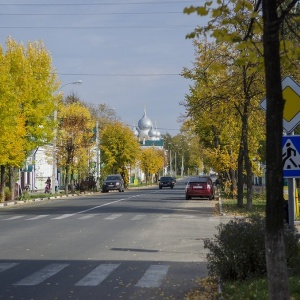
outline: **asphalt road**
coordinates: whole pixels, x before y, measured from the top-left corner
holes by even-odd
[[[204,239],[212,237],[216,231],[215,227],[222,221],[222,217],[214,214],[216,201],[200,200],[185,200],[184,187],[179,181],[174,189],[165,188],[159,191],[158,187],[133,190],[127,190],[123,193],[115,192],[71,198],[49,200],[17,206],[0,208],[0,223],[1,227],[0,244],[0,299],[29,300],[76,299],[80,300],[97,299],[184,299],[184,295],[197,285],[197,278],[207,276],[206,261],[207,249],[203,249]]]

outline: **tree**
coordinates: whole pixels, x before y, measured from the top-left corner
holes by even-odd
[[[233,1],[230,1],[226,4],[223,3],[215,8],[208,9],[212,2],[207,1],[203,7],[191,7],[184,10],[188,13],[196,12],[201,15],[206,15],[210,14],[211,18],[208,25],[197,29],[189,36],[196,37],[203,36],[205,39],[195,43],[199,53],[199,57],[197,57],[196,67],[191,71],[185,70],[184,75],[197,81],[199,91],[203,90],[200,99],[204,105],[198,105],[198,110],[193,106],[189,109],[197,112],[205,106],[208,111],[219,105],[221,109],[226,105],[232,108],[230,115],[236,114],[236,118],[240,118],[240,123],[237,167],[238,185],[238,206],[243,206],[243,197],[244,175],[246,173],[247,191],[247,208],[251,211],[253,190],[252,186],[253,168],[252,155],[249,142],[251,127],[251,115],[258,113],[258,104],[262,96],[263,91],[262,86],[262,60],[257,57],[257,52],[261,47],[259,43],[258,24],[255,24],[249,33],[248,28],[248,24],[253,14],[253,3],[249,1],[237,4]],[[209,33],[216,42],[207,43],[205,36]],[[211,129],[216,137],[216,126],[212,124]],[[250,33],[252,37],[251,42],[246,39]],[[195,103],[199,97],[197,94],[194,98]],[[202,97],[206,93],[208,97]]]
[[[229,1],[230,6],[220,2],[220,5],[214,9],[213,19],[206,28],[209,30],[213,29],[213,35],[218,38],[219,42],[229,41],[237,45],[238,49],[247,49],[247,46],[254,41],[253,37],[260,33],[260,25],[263,29],[263,56],[256,55],[260,53],[253,52],[251,57],[254,61],[263,59],[264,65],[266,94],[267,100],[266,131],[266,152],[267,178],[266,182],[267,192],[266,219],[266,254],[269,288],[269,299],[289,299],[288,284],[288,280],[284,242],[283,235],[283,205],[282,150],[282,134],[283,130],[282,123],[284,103],[282,94],[281,83],[281,74],[285,72],[291,72],[292,61],[296,59],[297,63],[299,58],[299,47],[291,47],[290,36],[285,34],[287,28],[293,31],[294,27],[290,24],[297,24],[297,20],[292,18],[296,16],[290,13],[298,1],[296,0],[283,1],[265,0],[250,1],[242,0]],[[242,40],[237,35],[239,33],[229,17],[230,12],[237,12],[245,8],[251,12],[248,22],[245,22],[247,29]],[[191,11],[196,11],[201,15],[206,15],[212,2],[206,2],[205,5],[196,9],[191,7]],[[222,18],[222,24],[227,26],[216,29],[213,25],[214,19],[223,14],[225,12],[226,18]],[[262,5],[262,13],[263,25],[261,21],[261,3]],[[227,27],[230,22],[231,26]]]
[[[145,173],[146,177],[146,183],[149,183],[150,178],[151,180],[151,175],[156,175],[156,180],[158,179],[158,175],[161,170],[163,169],[164,165],[164,151],[159,149],[155,149],[154,147],[148,147],[150,148],[145,148],[141,150],[141,154],[139,160],[139,164],[143,172]]]
[[[54,107],[54,98],[53,93],[58,87],[59,83],[55,72],[51,64],[51,56],[45,48],[42,42],[28,43],[26,47],[9,37],[6,43],[6,53],[2,48],[0,49],[1,69],[1,105],[6,108],[1,110],[1,115],[0,128],[1,126],[0,142],[3,141],[0,152],[2,202],[4,198],[4,188],[6,180],[5,170],[10,169],[10,179],[12,198],[14,198],[15,182],[15,177],[12,171],[16,168],[20,168],[24,163],[26,156],[37,147],[46,143],[52,139],[53,118],[51,117]]]
[[[267,169],[266,182],[267,194],[266,217],[266,256],[268,275],[269,299],[289,299],[288,280],[288,276],[283,232],[284,228],[283,219],[283,205],[282,201],[283,197],[282,146],[282,136],[283,128],[282,124],[284,104],[281,85],[281,69],[280,40],[285,38],[279,34],[281,27],[285,20],[289,23],[286,17],[298,1],[285,1],[262,0],[263,18],[263,37],[266,91],[267,104],[266,123],[266,165]]]
[[[115,173],[120,173],[122,176],[126,187],[128,184],[128,170],[131,165],[138,160],[140,151],[140,145],[131,129],[127,126],[120,122],[116,121],[106,125],[100,133],[100,137],[101,159],[104,166],[102,169],[102,177],[106,174]]]
[[[58,166],[64,169],[65,175],[65,191],[67,195],[68,193],[69,178],[71,174],[71,186],[73,190],[74,176],[74,172],[77,171],[82,161],[87,161],[87,152],[91,149],[94,144],[93,135],[94,137],[93,129],[95,125],[94,121],[92,119],[89,110],[81,103],[76,101],[69,104],[62,104],[59,108],[58,115],[59,125],[57,135],[57,148]]]

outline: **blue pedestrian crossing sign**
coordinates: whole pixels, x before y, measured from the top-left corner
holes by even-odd
[[[283,177],[288,178],[295,178],[299,177],[300,179],[300,135],[291,135],[289,136],[283,136],[282,141],[282,148],[283,170]]]

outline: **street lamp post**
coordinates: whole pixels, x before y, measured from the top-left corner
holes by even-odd
[[[100,122],[96,121],[96,175],[96,187],[98,192],[100,188],[100,162],[100,147],[99,130],[99,123]]]
[[[55,109],[54,112],[54,121],[53,140],[52,159],[52,170],[51,189],[51,193],[54,194],[55,194],[55,187],[57,176],[57,158],[56,151],[57,133],[56,123],[57,121],[57,109]],[[58,92],[64,87],[67,85],[75,84],[78,85],[82,84],[82,82],[83,81],[79,80],[78,81],[67,83],[61,86],[58,90]]]

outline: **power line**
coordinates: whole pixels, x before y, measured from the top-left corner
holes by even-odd
[[[183,14],[183,12],[175,12],[169,11],[171,12],[119,12],[91,13],[0,13],[1,16],[79,16],[108,15],[144,15],[163,14]]]
[[[71,7],[80,6],[111,6],[120,5],[124,6],[131,5],[147,5],[156,4],[154,5],[161,4],[187,4],[187,2],[185,1],[163,1],[157,2],[151,1],[149,2],[130,2],[124,3],[120,2],[110,3],[109,2],[105,3],[54,3],[56,4],[50,3],[10,3],[0,4],[0,6],[73,6]],[[195,5],[200,5],[196,1]]]
[[[187,28],[191,28],[191,26],[189,25],[180,25],[150,26],[143,26],[138,25],[128,26],[123,25],[121,26],[0,26],[0,28],[5,29],[121,29],[170,29]]]
[[[116,74],[98,73],[56,73],[57,75],[68,76],[97,76],[116,77],[143,77],[148,76],[146,77],[153,76],[181,76],[181,74],[177,73],[171,73],[149,74]]]

